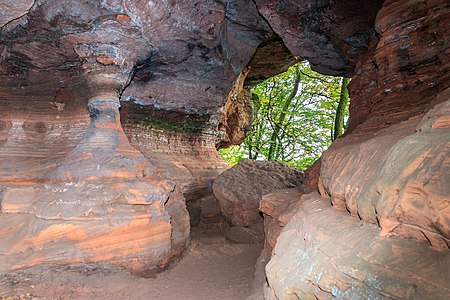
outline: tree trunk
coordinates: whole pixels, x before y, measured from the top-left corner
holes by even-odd
[[[299,65],[296,65],[296,76],[293,89],[289,95],[286,99],[284,103],[283,108],[279,116],[274,128],[269,142],[270,146],[267,158],[269,160],[273,160],[274,158],[275,151],[277,148],[278,143],[277,140],[282,127],[285,122],[287,112],[296,95],[298,91],[298,87],[301,79],[301,74],[299,69]]]
[[[348,89],[348,85],[351,79],[343,77],[341,87],[340,98],[338,106],[336,110],[336,113],[334,125],[334,133],[332,137],[332,141],[336,139],[343,134],[344,130],[344,120],[346,109],[348,105],[349,98]]]

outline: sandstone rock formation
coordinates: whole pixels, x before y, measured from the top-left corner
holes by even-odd
[[[320,177],[321,194],[330,198],[335,207],[348,210],[351,214],[369,222],[381,224],[382,234],[429,241],[433,245],[449,249],[450,245],[450,224],[449,211],[450,193],[448,183],[450,179],[450,128],[448,120],[450,113],[448,109],[450,98],[448,70],[450,63],[447,53],[449,44],[441,24],[448,21],[448,4],[445,0],[418,4],[413,8],[406,2],[395,2],[387,1],[378,14],[376,24],[380,34],[379,40],[357,67],[351,86],[352,97],[350,125],[350,133],[335,143],[323,156]]]
[[[260,17],[253,25],[241,24],[241,10],[213,1],[194,1],[162,3],[127,1],[82,2],[50,1],[2,1],[0,51],[0,92],[1,114],[0,126],[1,246],[0,271],[48,263],[60,264],[104,262],[116,263],[137,272],[163,267],[183,250],[188,238],[189,225],[184,196],[190,201],[210,192],[211,180],[226,167],[215,151],[219,123],[223,123],[232,129],[232,122],[227,121],[226,98],[239,75],[261,42],[275,38],[269,27]],[[247,35],[238,47],[232,41],[236,34]],[[245,14],[257,14],[255,5],[249,1]],[[261,32],[247,31],[248,26],[253,26]],[[227,38],[222,38],[222,32],[227,32]]]
[[[414,240],[390,238],[379,238],[380,228],[374,224],[362,223],[356,218],[349,217],[347,213],[335,210],[317,194],[308,194],[301,198],[300,208],[283,230],[278,240],[271,260],[266,267],[267,278],[270,286],[278,299],[395,299],[447,299],[449,291],[448,281],[450,257],[448,253],[427,246],[427,242],[419,242]]]
[[[267,0],[256,0],[255,2],[260,12],[269,23],[271,27],[283,40],[286,46],[293,54],[309,61],[314,70],[332,75],[347,75],[351,74],[359,56],[365,52],[368,42],[372,36],[373,24],[376,14],[383,1],[379,0],[373,1],[361,1],[355,0],[335,2],[329,1]]]
[[[215,146],[239,143],[245,135],[251,116],[244,81],[256,82],[287,68],[296,60],[262,17],[252,1],[198,1],[170,2],[108,1],[75,3],[71,1],[8,1],[0,2],[0,105],[0,168],[2,241],[2,257],[11,257],[2,261],[1,269],[48,263],[60,263],[112,261],[109,255],[101,256],[94,240],[98,237],[110,238],[109,250],[132,269],[151,269],[163,266],[181,251],[187,240],[189,229],[184,201],[192,201],[211,193],[211,180],[227,167],[216,153]],[[123,249],[120,241],[113,238],[116,230],[144,235],[141,247]],[[274,56],[268,51],[259,51],[258,58],[249,63],[259,46],[279,54]],[[136,218],[147,226],[131,226],[131,220]],[[146,263],[128,263],[149,256]],[[86,241],[92,241],[92,248],[80,246]],[[47,230],[60,232],[55,239]],[[28,247],[18,245],[28,239]]]
[[[299,200],[304,193],[297,188],[292,188],[288,189],[284,189],[276,190],[268,194],[263,195],[261,200],[259,209],[264,215],[265,247],[269,257],[272,251],[283,228],[290,220],[299,208],[300,204]]]
[[[299,188],[293,188],[277,190],[262,196],[259,209],[264,214],[264,234],[265,238],[264,247],[257,261],[255,268],[253,287],[253,294],[251,299],[260,299],[267,281],[266,276],[265,268],[271,257],[278,238],[282,230],[291,219],[294,214],[300,209],[301,202],[299,201],[303,193],[306,193],[303,190],[304,184]],[[270,291],[268,287],[265,288]]]
[[[290,187],[295,187],[300,185],[303,179],[303,172],[279,162],[250,160],[243,160],[233,167],[225,171],[214,180],[213,186],[213,190],[219,204],[222,214],[227,222],[233,225],[249,226],[260,221],[259,207],[262,196],[272,190]]]
[[[308,172],[309,185],[314,186],[317,178],[321,197],[314,193],[305,195],[295,206],[284,210],[281,216],[292,211],[296,213],[281,231],[266,270],[269,286],[265,291],[266,299],[323,299],[340,298],[447,299],[450,292],[448,283],[441,279],[450,277],[449,230],[450,226],[449,209],[450,198],[449,183],[450,148],[449,113],[448,107],[450,102],[449,85],[448,32],[443,27],[448,21],[449,4],[444,1],[419,2],[412,5],[407,1],[385,1],[375,20],[376,35],[372,37],[368,52],[359,58],[351,84],[350,125],[346,134],[334,142],[323,155],[320,162]],[[269,221],[273,210],[271,205],[262,205]],[[290,199],[278,192],[279,203]]]
[[[307,190],[273,193],[260,204],[266,218],[266,246],[261,261],[274,254],[266,269],[269,284],[265,295],[282,299],[338,297],[448,298],[450,219],[449,165],[450,138],[449,2],[444,0],[415,1],[362,1],[232,0],[134,1],[5,0],[0,2],[0,240],[0,272],[42,264],[113,263],[136,272],[151,272],[164,267],[184,250],[189,236],[189,218],[185,203],[210,196],[212,180],[227,167],[216,153],[216,148],[241,142],[252,119],[248,87],[285,69],[300,59],[308,59],[314,69],[326,74],[352,76],[349,128],[345,136],[338,139],[308,173],[308,186],[319,187],[322,198],[314,194],[299,196]],[[260,218],[258,210],[262,193],[296,184],[304,177],[275,163],[278,175],[268,175],[269,169],[245,162],[215,181],[214,188],[224,215],[230,223],[248,226]],[[226,178],[235,172],[235,179]]]

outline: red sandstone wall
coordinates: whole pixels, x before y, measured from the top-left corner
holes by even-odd
[[[413,5],[407,1],[387,1],[378,13],[375,26],[379,35],[367,55],[363,56],[357,66],[351,85],[351,112],[349,133],[335,142],[323,155],[319,186],[323,196],[330,197],[334,206],[366,221],[379,224],[383,230],[381,234],[428,240],[432,245],[449,248],[450,228],[449,210],[450,193],[447,186],[450,181],[450,128],[448,107],[450,99],[449,85],[450,81],[449,71],[450,61],[448,53],[449,42],[447,29],[449,4],[445,1],[418,2]]]
[[[368,51],[359,58],[351,84],[350,127],[346,134],[334,142],[321,158],[319,181],[320,198],[315,192],[304,195],[295,205],[285,209],[281,203],[289,203],[293,200],[281,192],[266,195],[263,208],[270,241],[277,237],[272,256],[265,269],[268,283],[264,292],[265,299],[353,299],[384,298],[407,299],[447,299],[450,292],[447,282],[442,278],[448,278],[450,262],[450,84],[449,39],[450,4],[446,1],[385,1],[376,18],[375,27],[377,34],[373,36]],[[280,231],[273,230],[279,224],[285,227]],[[280,217],[286,216],[289,222],[281,222]],[[267,212],[267,205],[276,205]]]

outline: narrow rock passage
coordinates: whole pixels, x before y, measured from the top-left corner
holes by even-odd
[[[143,278],[131,275],[122,269],[106,266],[38,267],[7,274],[0,275],[0,299],[156,299],[166,300],[179,299],[188,300],[207,299],[212,300],[217,299],[238,300],[247,298],[251,293],[255,263],[263,244],[234,244],[227,241],[224,234],[224,229],[211,229],[193,228],[190,246],[183,258],[168,270],[160,274],[155,278]]]

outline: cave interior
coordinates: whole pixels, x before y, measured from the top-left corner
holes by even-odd
[[[61,266],[107,270],[114,267],[139,278],[163,274],[168,267],[182,263],[184,254],[190,251],[191,229],[220,218],[222,223],[261,231],[251,294],[234,299],[399,299],[450,299],[450,3],[445,0],[342,0],[180,0],[148,1],[128,0],[76,1],[63,0],[0,0],[0,297],[17,296],[21,272]],[[304,174],[277,163],[247,161],[232,169],[218,156],[217,149],[241,144],[253,120],[249,87],[286,70],[296,62],[306,60],[313,70],[325,75],[351,77],[349,127]],[[68,296],[60,289],[62,298],[98,299],[94,291]],[[40,292],[35,288],[36,300],[53,294],[43,278]],[[135,299],[147,299],[142,293]]]

